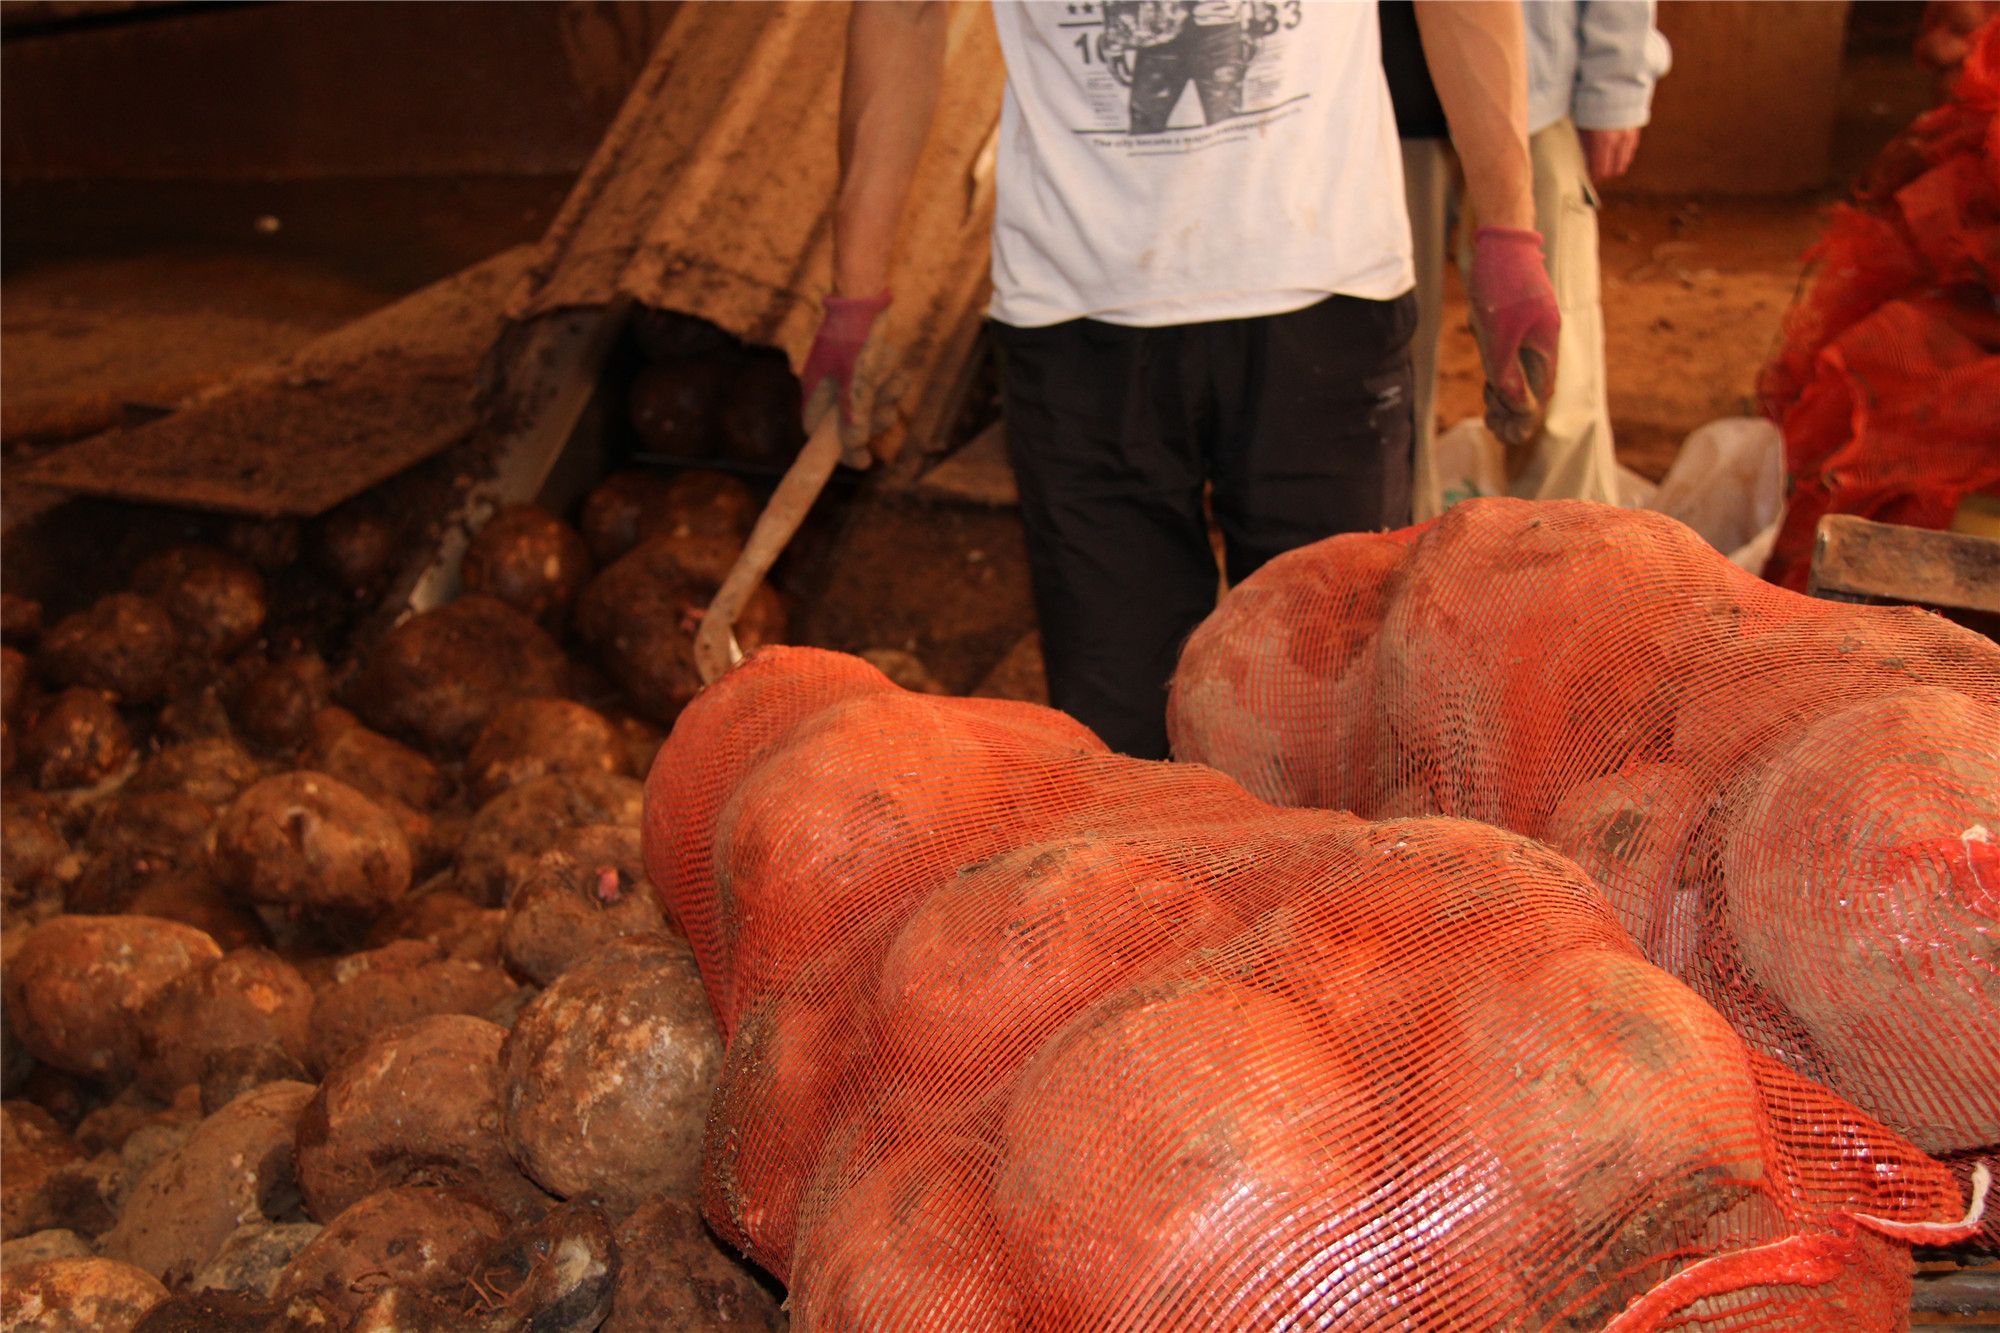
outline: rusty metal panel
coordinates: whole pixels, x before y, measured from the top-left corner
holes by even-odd
[[[502,307],[534,251],[521,245],[308,344],[291,357],[255,369],[190,401],[172,415],[133,429],[107,432],[53,452],[23,469],[22,481],[87,494],[243,514],[313,516],[469,436],[475,425],[475,393],[481,366],[503,324]]]
[[[508,309],[517,321],[573,306],[604,305],[619,295],[704,317],[747,341],[781,348],[801,367],[831,278],[832,213],[838,182],[836,135],[848,6],[787,0],[779,3],[683,5],[552,228]],[[893,281],[896,296],[871,350],[882,392],[873,406],[879,457],[893,457],[906,437],[924,445],[944,428],[945,399],[971,349],[986,300],[994,154],[1004,69],[988,4],[961,1],[952,6],[942,98],[903,223]]]

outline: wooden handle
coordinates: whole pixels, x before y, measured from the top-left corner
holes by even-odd
[[[713,683],[741,657],[732,628],[748,598],[799,527],[842,456],[838,410],[822,412],[819,423],[769,499],[745,546],[707,609],[695,640],[695,661],[704,683]]]

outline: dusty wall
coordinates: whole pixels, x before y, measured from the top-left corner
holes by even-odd
[[[1848,4],[1845,0],[1661,0],[1658,24],[1674,46],[1674,67],[1656,91],[1653,115],[1633,169],[1619,188],[1636,193],[1790,194],[1827,184]]]
[[[677,6],[640,0],[524,0],[502,4],[433,0],[359,4],[312,2],[152,10],[130,21],[51,29],[13,28],[0,48],[0,168],[9,180],[108,179],[282,180],[443,175],[548,175],[581,170]]]

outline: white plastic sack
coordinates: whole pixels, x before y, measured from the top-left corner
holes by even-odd
[[[1481,496],[1502,496],[1507,494],[1504,447],[1477,416],[1463,419],[1435,438],[1432,451],[1432,464],[1445,509],[1463,499]]]
[[[1701,426],[1687,437],[1675,462],[1648,507],[1685,522],[1716,549],[1727,554],[1742,550],[1780,519],[1784,500],[1783,438],[1776,424],[1761,418],[1723,418]]]

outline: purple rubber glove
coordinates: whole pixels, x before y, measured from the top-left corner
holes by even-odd
[[[842,425],[852,428],[852,392],[857,363],[875,321],[892,300],[887,290],[875,296],[858,298],[830,296],[825,299],[823,319],[801,373],[802,407],[809,427],[825,408],[815,403],[816,394],[829,379],[837,386],[837,399]]]
[[[1540,233],[1530,229],[1484,226],[1475,230],[1472,266],[1468,287],[1471,321],[1486,373],[1487,425],[1504,444],[1522,451],[1540,431],[1555,378],[1560,315],[1544,263]],[[1519,472],[1510,454],[1510,476]]]

